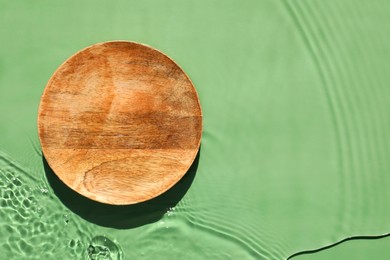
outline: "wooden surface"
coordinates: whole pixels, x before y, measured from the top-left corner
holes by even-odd
[[[158,196],[179,181],[192,164],[199,148],[202,129],[202,115],[197,93],[187,75],[167,56],[156,50],[141,44],[118,41],[93,45],[75,54],[59,67],[49,81],[41,98],[38,120],[39,137],[44,155],[51,168],[62,181],[74,190],[87,197],[100,202],[119,205],[138,203]]]

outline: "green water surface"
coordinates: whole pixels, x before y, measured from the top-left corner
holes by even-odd
[[[0,253],[0,259],[285,259],[297,252],[319,248],[353,236],[375,236],[390,232],[390,62],[390,2],[385,0],[163,0],[126,1],[122,0],[12,1],[0,0]],[[176,61],[192,79],[199,94],[204,116],[204,129],[201,148],[196,164],[179,184],[167,194],[148,203],[127,207],[112,207],[91,202],[73,193],[58,181],[43,159],[37,134],[36,120],[40,96],[50,76],[61,63],[77,51],[91,44],[111,40],[130,40],[148,44],[164,52]],[[349,241],[333,248],[309,255],[300,255],[295,259],[369,259],[379,255],[385,259],[390,258],[390,240],[385,239]]]

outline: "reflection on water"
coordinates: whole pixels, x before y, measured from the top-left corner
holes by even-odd
[[[90,259],[122,259],[122,253],[120,249],[114,242],[103,236],[97,236],[91,239],[88,231],[79,226],[77,218],[59,203],[55,197],[53,192],[47,188],[45,183],[38,181],[30,175],[14,162],[1,153],[0,156],[0,207],[1,215],[0,219],[1,249],[1,257],[5,259],[59,259],[80,259],[88,255]]]

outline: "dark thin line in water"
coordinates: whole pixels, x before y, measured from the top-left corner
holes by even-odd
[[[361,240],[374,240],[390,237],[390,232],[380,235],[375,235],[371,236],[367,235],[367,236],[362,235],[360,236],[356,236],[348,237],[332,244],[331,244],[315,249],[306,250],[295,253],[291,255],[287,258],[287,260],[295,257],[301,255],[312,254],[328,249],[332,248],[338,245],[348,241]]]

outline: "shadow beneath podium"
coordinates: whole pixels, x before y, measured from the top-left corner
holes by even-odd
[[[132,205],[119,206],[100,203],[87,198],[74,191],[62,182],[53,171],[48,164],[44,156],[42,156],[43,164],[47,180],[54,192],[63,204],[73,212],[88,221],[96,224],[102,226],[120,229],[128,229],[159,221],[168,210],[176,205],[184,196],[190,187],[195,177],[197,171],[201,150],[200,148],[191,167],[181,180],[169,190],[157,197],[148,201]]]

